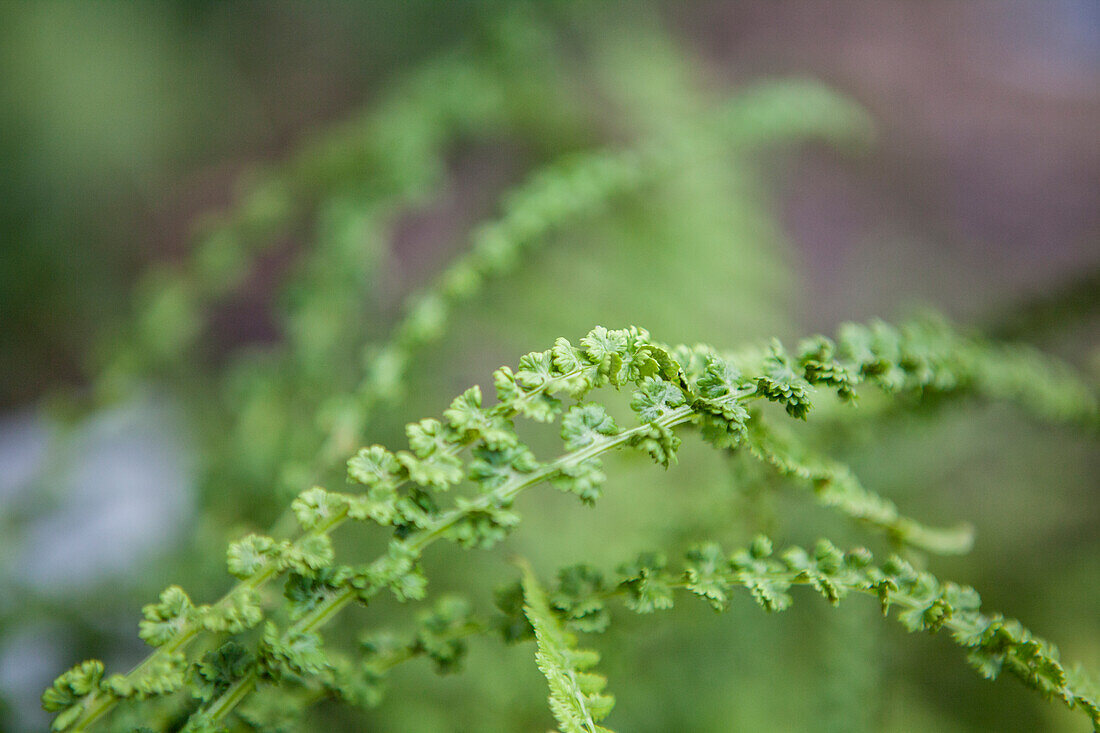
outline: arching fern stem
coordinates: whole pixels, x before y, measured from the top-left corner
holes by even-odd
[[[651,342],[643,331],[596,329],[576,348],[563,339],[550,351],[525,356],[517,373],[505,368],[494,375],[500,404],[483,409],[477,387],[458,398],[445,413],[446,424],[432,419],[409,425],[410,452],[389,453],[377,445],[363,450],[349,463],[349,475],[368,489],[363,495],[335,494],[316,488],[303,493],[293,505],[305,533],[294,543],[253,535],[231,546],[228,565],[242,583],[213,606],[194,606],[180,588],[168,588],[156,605],[146,607],[141,636],[160,648],[131,674],[102,678],[102,664],[86,663],[63,675],[43,698],[48,708],[59,712],[54,728],[83,730],[123,698],[162,695],[182,687],[188,663],[181,650],[202,631],[238,633],[259,623],[264,616],[256,591],[277,574],[289,569],[304,577],[325,577],[333,592],[298,618],[285,635],[269,624],[261,654],[268,674],[284,665],[297,674],[314,675],[325,663],[315,630],[355,597],[365,601],[387,586],[401,599],[423,596],[425,582],[417,563],[426,546],[444,535],[464,546],[487,547],[502,539],[519,521],[509,508],[518,492],[547,478],[589,502],[596,498],[602,477],[595,457],[625,444],[636,446],[667,467],[679,443],[671,428],[694,419],[701,426],[704,438],[722,449],[741,443],[752,419],[741,402],[762,397],[779,403],[795,418],[807,414],[812,384],[828,387],[849,398],[858,383],[868,380],[890,390],[964,389],[976,381],[975,346],[964,360],[957,357],[969,342],[917,327],[898,331],[878,325],[873,328],[853,327],[843,334],[838,348],[825,338],[805,342],[793,358],[776,344],[749,378],[707,347],[667,350]],[[516,414],[548,422],[563,408],[551,394],[564,392],[579,400],[593,387],[637,385],[631,406],[644,423],[621,432],[600,405],[585,403],[570,408],[563,421],[563,437],[571,450],[550,464],[540,464],[518,440],[510,421]],[[348,518],[369,519],[397,529],[386,555],[363,567],[335,567],[329,533]],[[1029,362],[1028,379],[1042,386],[1054,401],[1095,415],[1095,401],[1076,399],[1088,391],[1058,375],[1054,378]],[[468,475],[484,492],[471,499],[458,498],[453,509],[440,511],[426,489],[444,491]],[[467,469],[456,454],[475,443]],[[224,717],[236,703],[228,698],[215,713]],[[233,699],[243,699],[253,682],[242,682]],[[414,485],[402,496],[397,489],[411,481]],[[199,711],[197,721],[208,717],[210,709]],[[897,532],[896,522],[883,528]]]

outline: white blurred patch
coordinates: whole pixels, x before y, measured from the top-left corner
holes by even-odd
[[[0,509],[18,497],[31,483],[41,469],[46,455],[49,438],[46,422],[39,413],[30,412],[0,418]]]
[[[19,506],[28,519],[20,523],[14,548],[7,542],[11,560],[9,581],[47,595],[65,595],[123,574],[175,541],[192,520],[194,483],[190,446],[178,414],[160,401],[145,399],[106,410],[87,419],[61,442],[50,445],[50,433],[41,417],[19,419],[20,430],[6,424],[0,435],[0,505]]]

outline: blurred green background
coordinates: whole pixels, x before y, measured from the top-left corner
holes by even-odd
[[[404,422],[440,412],[454,395],[527,351],[604,326],[643,325],[660,340],[733,346],[777,334],[786,339],[872,316],[895,319],[929,305],[962,324],[1040,345],[1097,378],[1100,286],[1100,8],[1093,2],[867,2],[627,3],[4,3],[0,13],[0,730],[41,730],[38,693],[69,664],[94,655],[118,672],[143,658],[137,610],[171,582],[208,601],[228,586],[222,555],[227,539],[270,525],[303,481],[341,486],[339,461],[308,474],[333,406],[360,381],[363,343],[383,341],[402,314],[402,304],[465,249],[477,223],[501,213],[501,195],[543,165],[596,148],[622,149],[688,137],[726,100],[772,79],[816,80],[836,92],[835,104],[751,108],[691,164],[556,231],[454,313],[445,335],[419,353],[401,401],[377,408],[366,440],[400,447]],[[594,639],[619,702],[608,724],[619,731],[1082,731],[1077,716],[1036,699],[1013,680],[982,681],[947,641],[906,635],[860,598],[835,611],[806,594],[785,614],[766,617],[745,597],[722,617],[686,600],[663,618],[616,617],[610,633]],[[1061,645],[1064,657],[1100,670],[1100,488],[1095,444],[1069,430],[1035,425],[1009,408],[965,403],[906,418],[867,419],[827,442],[871,486],[929,523],[974,522],[979,538],[970,556],[928,560],[936,574],[976,586],[987,602]],[[806,505],[794,491],[748,489],[743,467],[688,439],[679,465],[665,474],[631,455],[609,460],[606,496],[593,510],[546,490],[519,502],[525,525],[499,551],[430,555],[432,591],[461,590],[486,614],[494,587],[516,576],[505,557],[523,553],[547,579],[558,566],[603,553],[607,569],[653,546],[673,551],[703,537],[736,544],[765,529],[779,542],[811,543],[819,536],[883,550],[882,540]],[[551,725],[532,648],[476,639],[461,676],[436,677],[422,660],[395,671],[384,704],[368,711],[320,705],[302,729],[432,731],[544,730]],[[353,639],[360,628],[403,624],[409,609],[384,602],[349,614],[331,637]],[[339,538],[344,557],[369,557],[381,538],[356,528]]]

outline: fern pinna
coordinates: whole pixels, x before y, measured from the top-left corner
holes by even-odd
[[[563,623],[552,611],[546,594],[529,565],[524,564],[521,585],[524,601],[524,612],[531,625],[538,649],[536,660],[550,687],[549,707],[565,733],[600,733],[608,730],[596,724],[609,714],[614,704],[614,697],[603,693],[607,678],[588,670],[600,659],[595,651],[576,648],[576,637],[564,628]]]
[[[721,611],[734,587],[745,587],[767,611],[781,611],[791,603],[791,586],[809,585],[834,604],[850,593],[874,594],[910,631],[947,631],[981,673],[991,678],[1008,671],[1029,686],[1084,713],[1100,731],[1098,699],[1081,672],[1064,668],[1053,645],[1034,636],[1016,621],[981,611],[975,590],[941,581],[896,556],[878,567],[865,549],[842,552],[824,540],[811,552],[794,547],[776,555],[765,537],[732,554],[705,543],[690,551],[681,570],[670,570],[665,554],[650,551],[620,566],[610,581],[594,566],[563,570],[558,589],[547,596],[527,569],[521,587],[500,594],[501,618],[475,621],[461,601],[443,599],[407,642],[367,643],[359,656],[348,656],[324,644],[320,630],[347,606],[370,603],[385,590],[402,602],[424,598],[429,586],[421,562],[428,547],[443,539],[464,548],[490,549],[520,525],[515,500],[527,489],[545,482],[590,504],[599,500],[605,477],[602,459],[617,448],[640,451],[665,469],[675,464],[683,430],[692,428],[715,449],[745,454],[809,485],[811,499],[882,532],[901,546],[939,553],[966,550],[969,528],[934,528],[904,516],[893,502],[870,491],[844,464],[815,454],[778,424],[784,418],[807,419],[814,401],[843,406],[872,388],[901,405],[967,395],[1014,401],[1043,419],[1072,422],[1094,433],[1099,423],[1096,396],[1067,370],[1027,349],[997,345],[958,334],[940,321],[924,320],[897,329],[882,323],[843,326],[835,340],[817,336],[788,351],[780,342],[727,354],[705,345],[665,347],[639,328],[593,330],[576,344],[564,339],[493,373],[496,401],[489,405],[477,386],[461,394],[441,415],[407,425],[408,448],[394,452],[376,444],[362,449],[348,461],[349,491],[309,488],[291,504],[301,531],[293,539],[251,534],[228,547],[228,569],[240,582],[212,604],[196,604],[176,585],[144,609],[139,633],[156,650],[131,673],[107,675],[100,662],[86,661],[62,675],[42,697],[57,730],[87,730],[122,703],[151,724],[193,731],[219,731],[236,720],[262,729],[273,714],[273,703],[259,704],[265,692],[278,691],[277,715],[299,714],[311,702],[330,697],[364,705],[377,701],[386,669],[415,656],[430,656],[444,672],[454,668],[467,635],[497,628],[510,640],[538,637],[538,662],[550,681],[552,710],[565,730],[593,730],[612,702],[583,668],[592,660],[574,647],[570,631],[602,631],[608,626],[607,601],[617,596],[633,611],[645,613],[672,607],[675,589],[691,591]],[[379,524],[391,536],[384,554],[367,563],[337,559],[332,537],[337,528],[350,522]],[[540,458],[519,438],[517,420],[559,424],[564,451],[554,458]],[[627,426],[591,395],[606,390],[629,390],[632,424]],[[266,591],[279,578],[286,584],[279,602]]]

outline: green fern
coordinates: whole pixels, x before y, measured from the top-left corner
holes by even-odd
[[[533,628],[537,647],[536,660],[550,687],[549,706],[564,733],[610,733],[608,729],[598,725],[611,711],[614,705],[614,697],[604,692],[606,678],[590,670],[599,660],[598,654],[591,650],[578,648],[576,637],[564,629],[559,619],[551,612],[546,595],[529,565],[522,562],[522,587],[525,604],[523,610]]]
[[[946,633],[967,653],[967,661],[989,680],[1007,672],[1045,697],[1062,701],[1069,708],[1083,712],[1096,728],[1100,728],[1100,700],[1088,678],[1078,670],[1066,670],[1054,645],[1032,634],[1016,620],[984,613],[975,589],[939,580],[895,555],[880,567],[873,564],[872,554],[862,547],[845,553],[826,540],[819,541],[812,552],[793,546],[776,555],[768,538],[759,536],[749,548],[726,554],[715,544],[700,544],[688,552],[681,570],[669,569],[663,553],[643,553],[634,561],[620,566],[614,582],[605,581],[601,573],[586,565],[560,571],[560,588],[553,596],[556,615],[551,615],[544,592],[538,588],[540,623],[567,624],[585,631],[595,631],[586,619],[603,612],[608,601],[621,596],[627,607],[641,614],[672,607],[675,590],[686,590],[706,601],[716,611],[727,610],[733,588],[745,587],[766,612],[784,611],[794,602],[790,591],[796,586],[809,586],[836,607],[849,594],[864,594],[879,599],[884,617],[895,609],[895,617],[909,632]],[[587,582],[581,593],[572,579],[580,572]],[[525,591],[535,581],[526,567],[523,578]],[[538,633],[533,613],[527,612]]]
[[[290,541],[253,534],[230,546],[227,565],[241,581],[217,603],[196,605],[176,586],[164,591],[159,603],[146,607],[142,637],[158,649],[129,675],[89,675],[89,662],[60,678],[45,702],[60,713],[54,728],[83,730],[123,700],[165,696],[182,688],[193,663],[186,649],[206,633],[240,633],[268,619],[246,671],[227,693],[192,713],[196,726],[216,725],[258,686],[331,675],[335,668],[319,631],[349,603],[368,602],[386,588],[400,601],[423,598],[428,584],[420,562],[427,547],[444,538],[464,547],[490,548],[505,538],[521,522],[513,503],[527,489],[545,481],[590,503],[603,480],[599,458],[620,447],[639,450],[667,469],[675,460],[680,441],[675,428],[692,424],[711,445],[727,451],[748,442],[751,453],[797,475],[847,481],[841,502],[826,490],[824,503],[886,529],[895,540],[914,542],[941,536],[897,515],[893,505],[863,489],[847,473],[830,464],[813,465],[752,435],[764,421],[761,411],[748,411],[748,403],[773,403],[793,418],[806,418],[818,392],[833,392],[849,402],[864,382],[893,395],[945,395],[988,382],[990,373],[1003,384],[1005,349],[924,324],[896,329],[877,323],[869,327],[846,325],[837,344],[821,336],[808,341],[790,356],[777,341],[761,356],[740,358],[742,365],[757,362],[756,371],[746,372],[708,346],[666,348],[639,329],[594,329],[576,345],[560,338],[552,350],[526,355],[516,371],[503,366],[494,376],[498,403],[487,407],[476,387],[456,398],[441,420],[426,420],[408,425],[409,450],[393,453],[379,446],[364,447],[348,464],[349,479],[363,489],[358,493],[331,492],[317,486],[304,492],[292,503],[302,534]],[[1011,382],[1036,385],[1022,404],[1046,416],[1096,419],[1096,401],[1088,390],[1063,372],[1031,358],[1016,361]],[[1044,646],[1010,624],[1001,626],[978,651],[1021,673],[1056,674]],[[394,532],[385,553],[367,565],[337,565],[331,533],[349,520],[373,522]],[[644,613],[672,605],[671,589],[661,556],[647,554],[630,567],[628,606]],[[738,569],[761,604],[777,611],[789,604],[788,583],[760,544]],[[566,451],[553,460],[540,461],[520,439],[514,427],[517,417],[546,422],[560,417]],[[288,590],[287,625],[271,619],[260,593],[269,582],[289,571],[293,588],[316,583],[307,608]],[[593,390],[633,388],[631,408],[639,424],[622,429],[600,404],[584,401]],[[921,615],[929,624],[947,619],[955,605],[930,585]],[[841,586],[812,562],[799,571],[830,596],[839,598]],[[1035,685],[1079,707],[1077,694],[1053,685],[1045,675]],[[443,498],[465,480],[474,491],[457,494],[448,509]],[[724,589],[712,582],[704,595],[721,604]],[[1048,407],[1066,402],[1069,394],[1075,398],[1073,415]],[[562,397],[575,401],[567,410]]]

